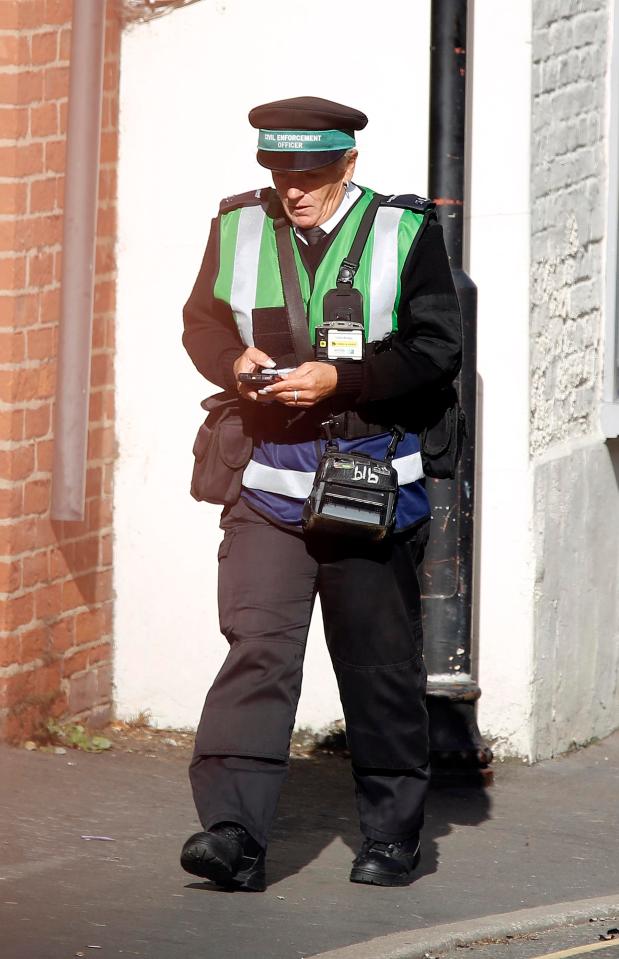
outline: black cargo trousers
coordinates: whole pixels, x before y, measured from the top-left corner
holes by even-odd
[[[362,834],[388,843],[412,837],[421,829],[428,778],[428,723],[425,702],[426,673],[423,661],[420,592],[417,570],[427,541],[429,522],[412,532],[396,534],[381,546],[323,536],[313,540],[271,524],[242,500],[222,514],[223,541],[219,550],[219,611],[221,631],[230,643],[230,651],[205,700],[189,776],[198,813],[204,830],[223,820],[241,823],[260,845],[265,847],[288,765],[289,747],[301,685],[305,646],[315,595],[320,596],[326,639],[342,701]]]

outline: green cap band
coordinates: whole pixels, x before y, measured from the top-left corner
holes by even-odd
[[[339,130],[300,131],[296,130],[259,130],[258,149],[263,151],[278,152],[320,152],[346,150],[356,146],[355,138]]]

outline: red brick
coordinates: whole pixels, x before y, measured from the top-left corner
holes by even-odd
[[[21,587],[22,573],[22,564],[21,560],[14,560],[10,562],[0,562],[0,592],[7,593],[13,593]]]
[[[32,360],[37,359],[46,359],[55,356],[55,342],[56,332],[54,328],[47,327],[29,331],[27,335],[27,349],[28,359]]]
[[[10,364],[21,363],[25,356],[25,338],[23,333],[10,331],[12,332],[0,332],[0,364]]]
[[[73,579],[69,580],[62,584],[62,608],[66,611],[78,609],[88,604],[93,601],[86,597],[81,589],[87,585],[84,581],[86,579],[83,577],[79,580]]]
[[[68,677],[78,672],[85,670],[88,666],[89,654],[89,650],[79,650],[74,653],[65,657],[62,664],[64,677]]]
[[[0,29],[25,29],[29,27],[33,28],[40,25],[40,19],[44,9],[41,0],[4,0],[0,5]]]
[[[100,495],[102,484],[103,472],[101,467],[90,467],[87,469],[86,480],[86,497],[91,497]]]
[[[0,36],[0,66],[18,65],[22,62],[20,58],[20,36],[16,33],[7,33]]]
[[[58,134],[58,112],[56,103],[45,103],[31,107],[30,112],[30,132],[33,137],[46,137]]]
[[[63,218],[61,214],[57,213],[53,213],[46,216],[42,215],[34,218],[30,221],[32,241],[30,245],[38,247],[51,246],[59,245],[62,241]]]
[[[53,281],[54,257],[52,253],[45,252],[31,254],[28,258],[28,285],[31,287],[40,287],[50,285]]]
[[[111,382],[113,375],[113,358],[111,354],[107,353],[100,353],[92,356],[91,365],[91,387],[97,387],[106,385]]]
[[[63,579],[70,575],[72,569],[74,545],[73,543],[61,543],[63,544],[53,546],[50,552],[50,579],[53,580]]]
[[[98,645],[89,649],[88,652],[88,665],[93,666],[110,662],[112,654],[111,645],[109,642],[103,642]]]
[[[104,616],[100,608],[77,614],[75,618],[75,641],[76,645],[82,645],[94,642],[102,637],[105,631],[105,623]]]
[[[6,630],[12,630],[28,623],[32,620],[34,612],[34,605],[32,593],[28,593],[21,596],[11,596],[3,601],[3,618]]]
[[[29,112],[28,107],[14,107],[0,106],[0,129],[2,132],[2,138],[18,141],[27,137],[29,129]]]
[[[44,33],[33,35],[31,43],[32,55],[32,62],[37,65],[49,63],[56,60],[58,40],[56,31]]]
[[[24,588],[29,588],[40,583],[46,582],[49,577],[49,567],[48,554],[46,550],[40,550],[24,557],[23,562],[23,584]],[[35,597],[35,603],[37,618],[40,618],[39,607],[38,592]],[[27,508],[25,512],[31,512]]]
[[[96,424],[101,424],[103,419],[103,395],[101,391],[94,392],[91,392],[89,402],[89,423],[93,425]]]
[[[33,514],[39,514],[47,512],[50,506],[50,500],[51,488],[49,480],[36,480],[26,484],[24,492],[24,512],[26,515]]]
[[[45,168],[46,172],[63,172],[65,165],[65,153],[66,147],[64,138],[58,140],[45,142]]]
[[[8,450],[0,450],[0,477],[4,479],[15,481],[22,480],[29,476],[32,472],[34,467],[34,450],[31,444],[28,444]]]
[[[112,459],[115,454],[115,439],[112,429],[107,428],[95,428],[90,431],[88,439],[88,458],[93,460],[106,459]]]
[[[104,390],[104,417],[106,421],[111,423],[114,421],[115,411],[115,395],[113,389]]]
[[[22,289],[25,285],[26,269],[26,258],[22,255],[14,257],[0,258],[0,290]]]
[[[5,668],[21,661],[20,648],[20,640],[18,635],[8,635],[0,638],[0,668]]]
[[[56,208],[57,181],[57,177],[47,177],[47,178],[33,181],[30,186],[30,196],[29,209],[31,213],[44,212],[50,212]]]
[[[57,583],[41,587],[36,591],[35,598],[35,606],[37,619],[48,621],[56,619],[64,611],[63,604],[63,591],[62,584]]]
[[[17,518],[22,516],[23,491],[21,485],[0,488],[0,518]],[[3,539],[1,532],[0,534],[0,540]]]
[[[101,537],[100,544],[100,562],[101,566],[106,567],[111,566],[113,562],[113,539],[111,535],[105,535]]]
[[[0,220],[0,252],[16,252],[18,248],[16,241],[16,222],[13,220]]]
[[[97,701],[98,693],[98,685],[96,671],[92,670],[84,673],[71,676],[69,680],[69,692],[68,696],[69,708],[73,714],[83,712],[94,706]]]
[[[21,662],[25,664],[48,654],[50,650],[50,635],[47,627],[39,625],[32,629],[20,633],[20,650]]]
[[[35,70],[12,73],[0,73],[0,103],[9,105],[19,105],[28,104],[42,99],[43,91],[43,74]]]
[[[45,100],[59,100],[68,96],[69,84],[69,68],[66,66],[53,66],[47,68],[44,72],[44,96]]]
[[[10,183],[0,183],[0,214],[5,215],[15,214],[22,215],[26,212],[27,206],[27,183],[12,182]],[[0,113],[0,127],[2,124],[2,118]]]
[[[60,290],[57,288],[42,292],[40,296],[40,318],[42,323],[54,323],[58,322],[60,314]]]
[[[49,433],[51,422],[51,407],[49,402],[34,409],[25,409],[25,433],[28,438],[37,438],[45,436]]]
[[[20,554],[32,549],[32,545],[35,543],[36,523],[31,519],[23,519],[8,526],[0,525],[0,555],[7,555],[9,552],[15,555]]]
[[[64,25],[70,22],[72,9],[71,0],[46,0],[45,7],[44,21],[46,24],[59,25]]]
[[[116,302],[116,287],[114,281],[107,280],[98,282],[95,287],[94,308],[94,313],[110,313],[115,310]]]
[[[57,534],[53,523],[49,517],[39,517],[36,521],[36,543],[39,548],[50,547],[57,542]]]
[[[63,615],[62,618],[53,623],[49,627],[50,638],[52,649],[57,653],[64,653],[75,645],[75,617],[72,615]]]
[[[53,463],[53,442],[50,440],[38,440],[36,443],[35,456],[36,468],[37,472],[46,472],[51,471]]]
[[[59,42],[58,57],[59,61],[70,61],[71,32],[71,28],[69,26],[68,28],[61,30],[59,34]]]
[[[79,541],[75,544],[74,560],[73,567],[76,573],[84,573],[97,567],[98,563],[99,546],[98,535],[93,535]]]
[[[38,294],[19,293],[4,297],[0,296],[0,325],[7,325],[13,327],[21,327],[33,325],[37,322],[39,305],[39,299]],[[20,285],[25,285],[25,266],[26,260],[22,258],[24,266],[24,279]],[[3,261],[0,260],[0,268]]]
[[[25,416],[24,409],[14,408],[4,412],[11,417],[11,421],[7,430],[2,435],[17,443],[23,442],[26,438],[24,430]]]

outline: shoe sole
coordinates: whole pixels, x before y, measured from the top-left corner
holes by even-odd
[[[350,881],[354,883],[367,884],[373,884],[381,886],[403,886],[410,885],[413,881],[415,877],[411,875],[400,877],[387,877],[377,872],[353,868],[350,875]]]
[[[255,892],[263,892],[266,888],[266,877],[264,868],[256,868],[255,860],[250,860],[250,865],[244,869],[240,869],[234,873],[214,854],[208,857],[204,856],[199,859],[181,857],[181,866],[187,872],[200,878],[207,879],[223,887],[240,891]]]

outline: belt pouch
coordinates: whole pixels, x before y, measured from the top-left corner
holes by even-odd
[[[198,431],[193,449],[195,459],[191,483],[191,495],[197,500],[222,505],[231,505],[239,500],[243,473],[251,457],[253,443],[247,420],[248,412],[238,397],[220,393],[203,401],[201,405],[206,410],[208,415]]]
[[[467,436],[466,417],[456,398],[451,405],[447,407],[437,421],[427,426],[420,434],[420,449],[423,469],[426,477],[441,479],[453,479],[461,456],[464,438]]]

